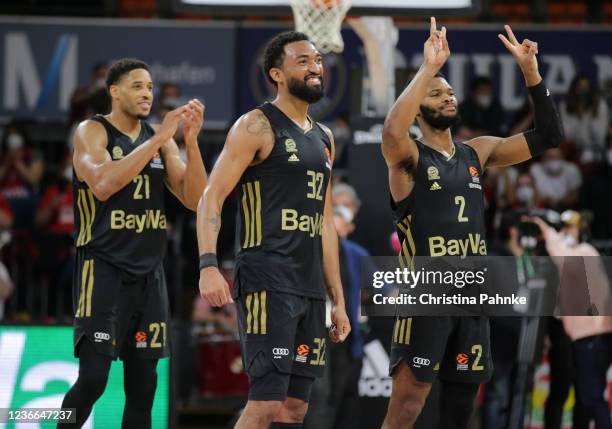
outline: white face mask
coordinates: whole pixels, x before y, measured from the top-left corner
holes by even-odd
[[[62,176],[69,181],[72,181],[73,171],[71,166],[66,166],[68,167],[65,167],[62,173]]]
[[[11,150],[15,150],[19,149],[23,147],[24,141],[22,136],[16,133],[13,133],[8,136],[7,141],[8,148]]]
[[[483,95],[485,94],[476,96],[476,102],[479,106],[483,108],[487,108],[491,105],[492,101],[492,96],[490,95]]]
[[[516,194],[517,199],[520,203],[527,204],[531,202],[533,200],[535,193],[534,189],[531,186],[527,185],[522,185],[518,187]]]
[[[547,172],[551,174],[556,174],[560,172],[563,166],[563,161],[559,159],[551,159],[553,160],[548,160],[544,161],[544,167]]]
[[[578,244],[576,239],[574,236],[566,234],[562,234],[562,241],[569,247],[573,247],[577,245]]]

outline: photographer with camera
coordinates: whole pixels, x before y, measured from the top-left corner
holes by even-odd
[[[520,307],[513,307],[516,313],[526,315],[522,317],[491,317],[491,338],[494,373],[485,390],[482,417],[482,429],[514,428],[521,427],[524,419],[527,392],[531,389],[535,364],[539,359],[541,336],[540,318],[527,315],[545,311],[542,306],[553,301],[551,294],[557,294],[552,286],[558,283],[557,269],[549,258],[543,257],[546,252],[542,243],[538,241],[539,228],[525,216],[529,210],[505,211],[501,217],[497,238],[492,244],[490,254],[495,256],[491,261],[495,263],[494,276],[490,282],[499,285],[504,284],[506,288],[517,291],[519,295],[525,296],[534,304]]]
[[[562,316],[563,327],[571,339],[571,350],[573,355],[575,376],[576,402],[573,419],[573,429],[588,429],[590,420],[594,420],[598,429],[612,429],[608,403],[603,396],[607,385],[606,374],[612,359],[612,316]],[[587,296],[591,298],[586,305],[590,306],[589,314],[598,314],[597,306],[606,306],[604,314],[609,314],[610,297],[609,292],[609,282],[598,251],[589,243],[581,242],[581,232],[585,227],[582,216],[577,212],[568,210],[561,214],[561,228],[558,232],[541,219],[537,218],[531,219],[541,230],[547,251],[556,263],[561,277],[561,291],[560,302],[563,309],[565,303],[573,301],[585,306],[583,297],[578,296],[582,291],[579,286],[580,279],[588,280]],[[554,381],[553,372],[554,344],[551,353],[551,397],[555,392],[552,385]],[[564,297],[564,284],[572,286],[576,290]],[[546,408],[547,429],[550,416],[549,397]],[[564,400],[557,409],[559,425]],[[567,363],[570,359],[562,359],[560,364]]]

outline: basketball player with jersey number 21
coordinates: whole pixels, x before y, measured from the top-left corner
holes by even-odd
[[[403,243],[400,257],[410,262],[413,256],[442,256],[450,253],[444,243],[454,242],[479,242],[474,246],[463,246],[466,256],[486,255],[483,194],[480,179],[486,167],[518,164],[540,154],[549,147],[558,146],[563,140],[562,126],[551,96],[540,75],[536,55],[538,51],[538,43],[525,39],[520,43],[509,26],[505,26],[507,37],[499,33],[499,38],[518,63],[534,106],[536,128],[507,138],[483,136],[461,143],[453,141],[450,129],[458,121],[457,100],[449,83],[439,72],[450,54],[446,28],[438,30],[433,16],[430,23],[430,35],[424,45],[424,61],[414,78],[393,105],[386,118],[383,130],[382,152],[389,170],[389,182],[398,234]],[[489,348],[489,322],[485,316],[465,317],[440,317],[398,317],[394,328],[390,362],[392,378],[392,393],[383,428],[412,428],[430,391],[434,377],[438,374],[441,384],[440,407],[438,429],[466,429],[479,384],[489,378],[492,371]],[[414,141],[407,132],[416,118],[424,137]],[[418,364],[429,360],[429,365]]]

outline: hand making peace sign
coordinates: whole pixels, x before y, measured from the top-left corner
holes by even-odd
[[[509,25],[505,25],[504,27],[508,35],[508,39],[502,34],[498,34],[499,39],[501,40],[516,60],[519,66],[523,72],[530,71],[537,71],[538,65],[536,55],[538,52],[538,44],[525,38],[521,44],[518,41]]]
[[[438,71],[444,64],[450,55],[450,51],[446,37],[446,27],[442,26],[441,30],[437,30],[435,17],[431,17],[430,22],[430,36],[424,44],[424,58],[426,64],[437,67]]]

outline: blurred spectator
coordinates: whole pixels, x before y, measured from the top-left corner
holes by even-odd
[[[327,343],[327,363],[324,377],[315,381],[311,398],[311,410],[306,417],[304,427],[317,429],[348,428],[359,427],[360,420],[358,387],[364,351],[364,338],[365,322],[360,315],[361,293],[361,275],[375,271],[375,267],[367,250],[346,238],[355,230],[354,218],[360,202],[354,189],[349,185],[341,183],[334,187],[333,195],[334,203],[341,201],[347,205],[342,204],[334,205],[334,221],[340,240],[340,266],[345,302],[352,329],[347,339],[342,343]],[[327,325],[332,324],[328,317]]]
[[[2,150],[2,160],[0,164],[0,191],[9,203],[15,218],[15,228],[30,228],[36,205],[36,200],[39,184],[42,178],[44,170],[44,165],[41,153],[28,147],[24,137],[15,126],[8,126]]]
[[[333,121],[327,124],[333,132],[335,143],[334,174],[335,177],[342,177],[346,176],[349,165],[350,147],[352,143],[352,131],[349,124],[349,116],[348,112],[344,112],[333,119]]]
[[[515,199],[515,186],[519,173],[517,169],[513,167],[488,167],[485,179],[485,188],[489,191],[484,194],[490,193],[489,197],[490,203],[494,203],[495,210],[501,210],[513,206]]]
[[[591,81],[586,75],[579,74],[572,81],[565,100],[560,103],[560,111],[566,138],[575,144],[580,152],[580,164],[587,164],[603,160],[606,136],[610,121],[608,107],[605,100],[601,97]]]
[[[152,115],[151,122],[155,123],[159,122],[160,124],[167,112],[180,106],[182,101],[181,98],[182,95],[180,89],[176,84],[169,82],[160,83],[159,91],[154,100],[155,109]],[[177,131],[175,137],[182,136],[182,132]]]
[[[96,114],[106,114],[110,112],[111,104],[111,100],[106,88],[106,77],[108,69],[108,65],[103,62],[98,62],[93,66],[90,77],[90,85],[77,87],[73,92],[70,101],[69,126],[76,124]]]
[[[528,173],[521,173],[517,178],[515,184],[515,188],[513,192],[513,206],[517,209],[524,209],[528,210],[536,207],[539,200],[534,178]]]
[[[353,214],[353,216],[356,216],[360,208],[361,204],[361,200],[359,199],[355,190],[353,187],[345,183],[338,183],[333,186],[332,195],[332,199],[334,207],[342,206],[348,208]]]
[[[532,164],[530,171],[535,181],[536,188],[538,195],[538,205],[549,208],[560,209],[569,208],[575,205],[578,201],[579,193],[579,189],[582,183],[582,176],[576,165],[563,159],[563,155],[560,148],[550,148],[542,155],[542,161]]]
[[[37,227],[45,229],[57,236],[71,236],[74,225],[73,196],[72,187],[72,170],[71,159],[67,158],[59,175],[54,183],[47,187],[41,199],[35,218],[35,223]]]
[[[494,370],[491,379],[486,386],[483,400],[482,419],[482,429],[498,429],[507,427],[509,410],[513,391],[513,376],[515,372],[519,347],[519,339],[522,321],[520,317],[490,317],[490,327],[491,349]],[[514,256],[518,259],[524,260],[526,257],[524,248],[520,245],[518,225],[518,217],[514,211],[506,211],[502,213],[497,239],[493,241],[490,254],[496,256]],[[509,267],[508,276],[516,275],[516,267]]]
[[[7,269],[4,264],[0,261],[0,322],[4,317],[4,303],[10,295],[13,289],[13,285]]]
[[[13,214],[11,208],[9,204],[2,194],[0,194],[0,232],[3,230],[10,229],[13,224]]]
[[[612,316],[563,316],[563,327],[571,339],[575,372],[576,404],[573,419],[573,429],[588,429],[590,420],[594,420],[597,428],[611,429],[612,425],[608,402],[604,396],[607,385],[607,372],[612,361]],[[564,227],[558,232],[540,219],[533,219],[543,233],[547,251],[551,256],[565,258],[553,258],[557,263],[562,279],[560,300],[563,310],[567,308],[564,302],[573,307],[577,301],[584,311],[588,306],[595,315],[600,309],[603,314],[610,314],[610,299],[609,280],[598,251],[590,243],[581,242],[583,223],[581,215],[573,211],[566,211],[560,216]],[[563,281],[569,279],[568,288],[564,288]],[[564,289],[568,292],[568,297],[564,298]],[[573,281],[581,277],[583,282]],[[581,288],[579,283],[586,283]]]
[[[494,96],[492,84],[490,78],[482,76],[473,78],[470,88],[470,92],[465,100],[459,107],[459,112],[461,116],[461,124],[456,132],[459,138],[467,140],[476,137],[484,135],[504,135],[504,112],[499,101]]]
[[[589,210],[593,213],[593,219],[590,229],[593,238],[602,239],[607,239],[612,238],[612,222],[609,221],[612,219],[612,198],[601,198],[605,195],[608,195],[612,187],[612,134],[608,140],[605,162],[598,168],[593,170],[588,178],[585,182],[582,194],[584,204],[581,208]]]
[[[39,261],[37,268],[45,281],[47,289],[54,298],[50,303],[55,307],[49,312],[59,318],[71,314],[71,293],[72,271],[74,262],[73,241],[72,235],[74,222],[71,155],[66,158],[55,182],[48,186],[42,197],[35,216],[35,224],[38,229],[37,247],[39,252]]]
[[[533,121],[534,117],[533,104],[530,99],[530,97],[525,97],[523,104],[517,112],[513,116],[510,122],[508,131],[508,135],[513,135],[518,134],[527,130],[533,128]]]

